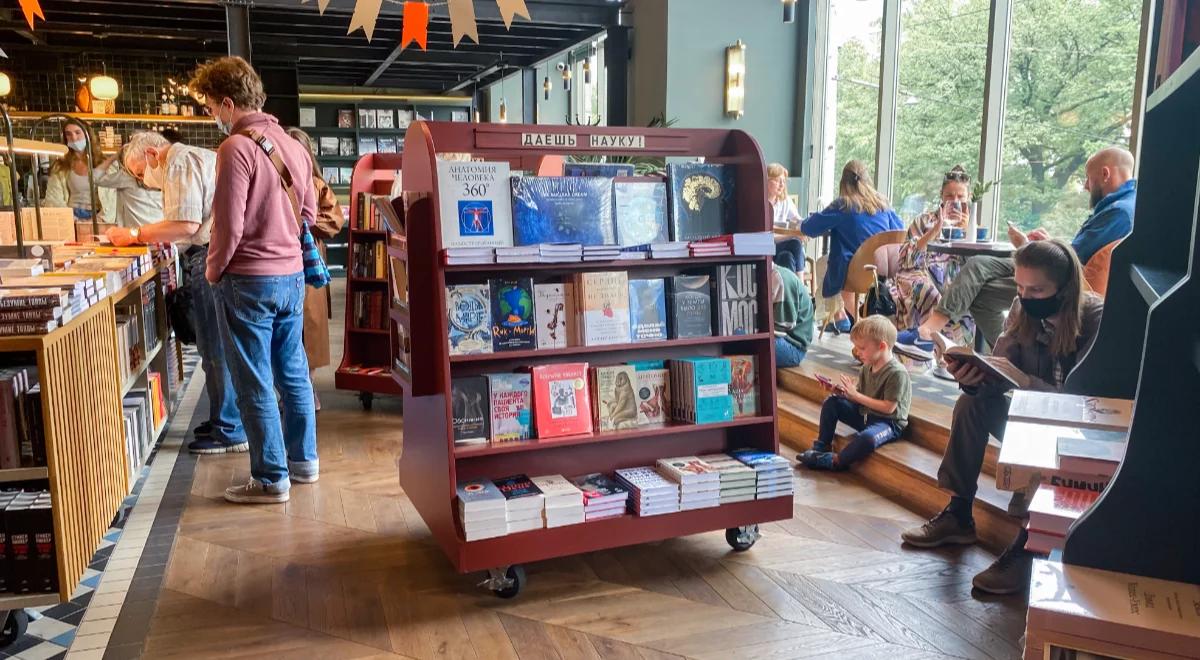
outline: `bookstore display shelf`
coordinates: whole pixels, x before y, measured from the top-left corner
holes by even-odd
[[[23,481],[48,478],[48,469],[45,467],[24,467],[20,468],[12,468],[0,470],[0,483]]]
[[[576,355],[637,351],[660,350],[677,347],[708,346],[755,341],[773,338],[773,333],[756,333],[752,334],[674,339],[663,341],[585,346],[571,346],[563,348],[527,350],[458,355],[451,355],[448,360],[452,363],[485,362],[561,356],[566,357]]]
[[[629,430],[559,437],[474,446],[461,446],[454,449],[455,459],[463,459],[501,454],[547,450],[584,444],[595,444],[670,435],[698,431],[706,431],[771,424],[775,421],[773,416],[740,417],[729,421],[705,424],[695,424],[675,422],[660,426],[647,426]]]
[[[654,259],[545,263],[499,263],[447,265],[442,268],[448,273],[534,271],[600,271],[617,269],[626,270],[645,269],[659,267],[675,267],[679,266],[700,267],[708,265],[747,263],[762,261],[767,257],[748,255],[732,255],[730,256],[674,258],[670,259]]]
[[[149,351],[136,369],[135,369],[127,376],[122,385],[121,391],[122,397],[129,392],[147,370],[152,360],[154,360],[162,349],[162,342],[160,341],[154,348]]]

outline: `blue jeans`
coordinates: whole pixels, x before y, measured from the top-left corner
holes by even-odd
[[[845,468],[864,458],[881,446],[900,437],[902,431],[892,420],[872,415],[862,415],[858,405],[840,396],[829,396],[822,405],[819,432],[817,442],[826,447],[831,447],[838,421],[848,424],[858,432],[837,456],[840,467]]]
[[[801,349],[784,337],[775,337],[776,364],[776,368],[779,369],[798,366],[806,357],[806,350]]]
[[[205,386],[209,401],[209,422],[213,425],[212,437],[220,441],[237,444],[246,441],[246,435],[238,410],[236,396],[217,323],[217,310],[213,287],[205,278],[207,247],[192,250],[186,258],[188,282],[192,295],[192,312],[197,348],[205,375]]]
[[[228,353],[242,417],[247,430],[252,476],[264,485],[268,492],[286,492],[290,487],[289,474],[315,476],[319,469],[316,442],[314,401],[307,360],[302,341],[305,286],[302,273],[283,276],[253,276],[226,274],[216,286],[218,305],[218,322]],[[277,389],[281,397],[284,413],[281,426],[280,404],[276,397]]]

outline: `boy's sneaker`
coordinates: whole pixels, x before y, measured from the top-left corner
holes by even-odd
[[[920,527],[904,531],[901,536],[904,543],[920,548],[933,548],[948,544],[975,544],[977,539],[973,520],[965,525],[959,522],[956,516],[947,508]]]
[[[831,443],[824,443],[818,440],[815,440],[812,446],[811,451],[822,453],[828,452],[832,451]]]
[[[827,332],[834,332],[839,334],[851,332],[852,324],[849,318],[839,320],[833,321],[826,325],[825,330]]]
[[[827,470],[831,471],[837,469],[835,459],[835,455],[831,452],[821,452],[813,450],[809,450],[802,453],[798,456],[798,460],[809,469],[822,470]]]
[[[997,595],[1007,595],[1021,592],[1029,586],[1033,559],[1034,555],[1015,542],[1007,548],[989,567],[975,576],[972,583],[975,588],[987,593]]]
[[[233,443],[208,436],[198,438],[187,445],[190,453],[205,455],[235,453],[243,453],[248,451],[248,442],[244,441],[236,443]]]
[[[198,438],[211,436],[213,427],[210,421],[205,421],[193,429],[193,435]]]
[[[917,328],[912,328],[900,332],[898,334],[895,346],[895,350],[903,354],[917,359],[930,360],[934,358],[934,343],[930,340],[924,340],[920,338]]]
[[[290,498],[289,491],[275,492],[267,491],[263,484],[252,477],[246,485],[230,487],[225,490],[224,497],[227,501],[234,503],[259,504],[275,504],[288,502]]]

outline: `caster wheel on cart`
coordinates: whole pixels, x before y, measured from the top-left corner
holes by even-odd
[[[516,564],[505,569],[489,569],[490,578],[484,583],[498,598],[511,599],[517,596],[526,583],[526,576],[523,567]]]
[[[13,610],[8,612],[3,628],[0,631],[0,647],[6,647],[10,645],[26,633],[29,620],[28,616],[24,610]]]
[[[734,551],[741,552],[748,550],[753,546],[760,536],[758,525],[750,525],[750,526],[735,528],[730,528],[726,530],[726,539],[728,543]]]
[[[364,411],[371,411],[372,409],[374,395],[370,392],[359,392],[359,398]]]

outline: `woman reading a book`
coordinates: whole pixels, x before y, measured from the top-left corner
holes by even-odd
[[[831,236],[830,251],[822,287],[822,297],[827,299],[840,298],[836,303],[835,327],[838,332],[848,332],[852,323],[847,312],[854,307],[854,294],[842,291],[847,275],[849,264],[858,248],[871,236],[884,231],[903,229],[903,224],[884,198],[874,189],[866,164],[858,160],[850,160],[843,169],[839,185],[839,197],[825,209],[812,215],[801,223],[800,229],[805,236],[814,237],[827,234]]]
[[[1102,298],[1084,290],[1081,262],[1068,244],[1056,239],[1026,243],[1014,256],[1018,297],[1011,307],[1004,332],[999,336],[991,360],[1003,360],[1006,373],[1010,364],[1020,381],[1021,389],[1048,392],[1063,392],[1066,377],[1095,340],[1103,308]],[[916,547],[932,548],[948,544],[973,544],[976,540],[972,509],[989,435],[1003,438],[1010,401],[1007,395],[1012,385],[971,360],[947,357],[947,367],[963,391],[955,406],[948,445],[938,472],[939,486],[954,493],[947,508],[921,527],[902,533],[902,541]],[[1032,555],[1023,549],[1028,535],[1023,528],[1012,544],[989,568],[976,575],[972,584],[982,591],[995,594],[1017,593],[1028,585]],[[1009,510],[1024,516],[1024,494],[1016,493]]]

